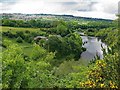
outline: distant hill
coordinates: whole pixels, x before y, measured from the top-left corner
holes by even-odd
[[[92,21],[114,21],[109,19],[93,18],[89,17],[84,17],[69,15],[62,15],[48,14],[29,14],[15,13],[4,13],[0,14],[0,15],[2,18],[13,19],[20,19],[27,20],[34,19],[38,19],[42,18],[45,19],[43,18],[52,19],[56,18],[67,19],[74,19],[79,20]]]

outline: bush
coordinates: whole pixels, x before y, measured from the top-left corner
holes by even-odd
[[[17,31],[16,34],[16,36],[18,36],[22,38],[23,39],[25,39],[25,36],[23,31]]]
[[[15,38],[17,36],[15,35],[9,31],[6,32],[1,33],[3,34],[1,35],[6,36],[9,38]]]
[[[28,30],[26,30],[25,33],[30,33],[30,31]]]
[[[114,53],[112,56],[112,54],[108,54],[102,59],[104,60],[96,60],[95,64],[92,65],[94,65],[92,69],[88,72],[87,79],[88,77],[87,81],[84,82],[80,84],[82,87],[93,88],[118,88],[119,86],[119,72],[117,72],[118,67],[119,69],[118,62],[119,62],[118,53]]]
[[[32,43],[33,39],[32,35],[25,35],[25,37],[24,41],[28,43]]]

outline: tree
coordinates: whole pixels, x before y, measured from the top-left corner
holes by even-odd
[[[69,34],[69,35],[65,37],[65,39],[67,43],[68,48],[69,47],[68,51],[69,50],[68,52],[74,54],[76,56],[74,57],[78,59],[79,57],[80,59],[80,55],[82,52],[82,40],[79,34],[75,33],[73,33]]]
[[[66,46],[62,37],[54,36],[50,36],[46,42],[45,44],[45,48],[49,51],[52,52],[56,52],[56,55],[58,58],[62,56],[64,57],[66,55],[65,52],[66,54],[65,50],[66,50],[65,46]]]
[[[49,51],[54,52],[56,52],[56,57],[62,58],[67,56],[70,55],[76,58],[76,59],[80,58],[80,54],[81,54],[83,49],[82,48],[82,40],[79,34],[75,33],[72,33],[67,36],[65,36],[65,38],[57,36],[50,36],[46,42],[45,44],[45,48]]]
[[[69,29],[68,31],[67,26],[65,22],[61,21],[60,22],[57,26],[56,28],[57,32],[57,34],[61,34],[59,35],[64,36],[68,34],[69,33]]]
[[[21,84],[22,79],[23,81],[24,76],[27,71],[26,70],[26,65],[23,57],[22,56],[23,53],[22,52],[21,48],[18,47],[20,46],[14,45],[10,46],[12,45],[10,45],[7,50],[3,52],[2,63],[2,87],[5,88],[20,88]]]
[[[55,76],[53,76],[50,70],[51,66],[51,63],[54,58],[54,53],[48,53],[42,48],[37,45],[34,46],[33,51],[32,53],[31,51],[31,56],[29,56],[30,61],[26,61],[24,58],[24,53],[22,48],[17,45],[13,44],[9,45],[11,46],[8,46],[7,50],[6,50],[1,54],[3,55],[2,60],[2,88],[20,88],[18,89],[27,88],[37,88],[52,87],[55,82]],[[7,44],[7,41],[6,42]]]

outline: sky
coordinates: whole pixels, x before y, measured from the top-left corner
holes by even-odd
[[[63,15],[63,14],[67,15],[71,15],[85,17],[99,18],[108,19],[113,19],[113,20],[117,18],[116,15],[118,12],[118,3],[120,0],[0,0],[0,13],[16,13],[33,14],[56,14]]]

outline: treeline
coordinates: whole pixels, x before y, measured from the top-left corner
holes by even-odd
[[[61,21],[62,20],[45,20],[41,19],[37,20],[27,20],[29,21],[25,20],[27,21],[23,20],[16,20],[6,19],[2,19],[2,26],[18,27],[25,27],[40,28],[52,28],[58,26]],[[63,20],[69,28],[70,27],[69,29],[72,29],[70,28],[75,29],[80,29],[78,28],[85,29],[92,28],[101,29],[111,27],[115,27],[116,25],[117,24],[112,21],[92,21],[90,22],[89,20],[89,23],[83,24],[79,23],[79,21],[75,22],[75,20],[65,22],[63,19],[62,22]]]
[[[92,28],[97,29],[101,29],[111,27],[115,27],[116,26],[114,22],[110,21],[109,22],[107,21],[98,21],[94,22],[90,22],[86,24],[79,25],[79,28],[84,29]]]
[[[6,19],[2,19],[2,26],[6,26],[15,27],[31,27],[35,28],[33,27],[44,28],[48,28],[55,27],[57,22],[56,21],[44,20],[31,20],[27,21],[23,20],[14,20]]]
[[[17,39],[15,40],[19,43],[25,42],[30,43],[32,43],[34,39],[34,37],[39,36],[46,36],[48,35],[44,32],[37,32],[39,31],[32,32],[28,31],[30,30],[21,31],[17,31],[14,33],[9,30],[7,31],[2,33],[2,36],[5,37],[9,38],[10,39]]]

